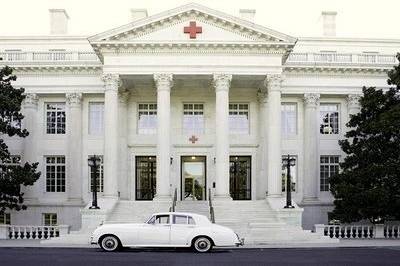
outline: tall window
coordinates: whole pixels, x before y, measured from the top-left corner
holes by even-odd
[[[58,224],[57,218],[57,214],[55,213],[43,213],[43,225],[46,226],[57,226]]]
[[[156,134],[157,128],[157,104],[155,103],[141,103],[143,104],[139,104],[138,113],[138,134]]]
[[[199,104],[189,103],[183,105],[183,133],[186,134],[193,134],[191,133],[199,134],[203,134],[204,132],[204,104]]]
[[[281,106],[281,117],[282,121],[281,126],[281,132],[284,137],[288,137],[293,136],[297,134],[297,104],[295,103],[283,103]]]
[[[339,172],[339,156],[334,156],[322,155],[324,156],[320,156],[320,191],[329,191],[330,186],[329,183],[329,178]]]
[[[97,169],[97,180],[96,184],[97,188],[96,192],[104,192],[104,182],[103,163],[103,156],[99,156],[100,158],[100,164]],[[94,177],[95,172],[93,168],[91,167],[89,167],[90,185],[90,189],[89,187],[90,192],[93,192],[95,175]],[[89,156],[90,159],[93,156]]]
[[[12,166],[16,166],[20,164],[21,162],[21,156],[19,155],[11,155],[10,158],[8,158],[2,161],[0,161],[0,176],[1,176],[7,171],[11,171]]]
[[[230,134],[249,134],[249,104],[232,103],[230,104],[229,105],[229,126]]]
[[[4,214],[0,214],[0,224],[4,224],[9,225],[11,224],[11,217],[10,213],[2,213]]]
[[[136,200],[152,200],[154,197],[156,189],[156,156],[136,156]]]
[[[297,177],[297,157],[294,156],[290,158],[295,160],[295,165],[291,166],[290,167],[291,186],[291,191],[294,192],[296,191]],[[283,164],[283,161],[282,163],[282,192],[286,192],[287,182],[287,176],[288,172],[287,169],[287,165]],[[282,159],[286,158],[287,160],[287,156],[283,156]]]
[[[45,156],[46,162],[46,192],[65,192],[66,181],[65,164],[65,157],[63,156],[47,156],[46,158]]]
[[[46,130],[47,134],[65,134],[66,130],[65,126],[66,126],[65,104],[66,103],[47,103],[46,106]]]
[[[89,134],[94,135],[102,135],[104,131],[104,103],[98,102],[91,102],[93,103],[89,103]]]
[[[321,104],[320,107],[320,133],[323,134],[339,134],[339,109],[338,104]]]

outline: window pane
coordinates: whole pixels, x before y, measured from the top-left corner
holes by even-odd
[[[65,110],[65,103],[47,103],[46,106],[46,133],[49,134],[65,134],[66,130],[65,125],[66,125]]]
[[[138,134],[155,134],[157,129],[157,104],[139,104],[138,115]]]
[[[296,103],[283,103],[281,106],[281,119],[282,123],[281,124],[281,128],[282,134],[284,137],[293,136],[297,134],[297,107]]]
[[[339,172],[339,156],[326,156],[326,155],[320,157],[320,191],[329,191],[330,188],[329,183],[329,178]]]
[[[104,126],[104,103],[90,103],[89,106],[89,134],[94,135],[101,135],[103,134]]]
[[[188,218],[187,216],[175,215],[173,217],[173,223],[176,224],[187,224],[188,222]]]
[[[236,104],[233,103],[229,104],[229,126],[230,134],[249,134],[249,105],[247,104]]]
[[[337,104],[321,104],[320,107],[320,133],[323,134],[339,134],[339,108]]]

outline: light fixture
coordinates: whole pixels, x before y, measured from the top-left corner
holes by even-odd
[[[197,158],[195,156],[191,156],[191,159],[194,160]]]
[[[173,157],[170,157],[170,163],[172,166],[173,161]]]

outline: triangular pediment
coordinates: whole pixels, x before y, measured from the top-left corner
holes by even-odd
[[[219,42],[233,43],[252,42],[264,42],[282,44],[288,44],[295,43],[296,39],[292,37],[236,17],[193,3],[192,3],[149,17],[128,24],[96,35],[89,38],[89,41],[98,45],[102,43],[145,42],[163,42],[167,43],[182,42]],[[197,31],[202,31],[195,34],[191,38],[189,33],[184,32],[185,27],[189,27],[191,22],[196,23]]]

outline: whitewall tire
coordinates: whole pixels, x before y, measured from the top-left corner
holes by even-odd
[[[205,237],[199,237],[195,239],[192,246],[195,251],[200,253],[204,253],[209,252],[212,248],[213,245],[211,240],[209,238]]]
[[[100,247],[105,251],[109,252],[118,251],[121,247],[120,241],[119,240],[116,236],[112,235],[108,235],[104,237],[103,237],[100,242]]]

